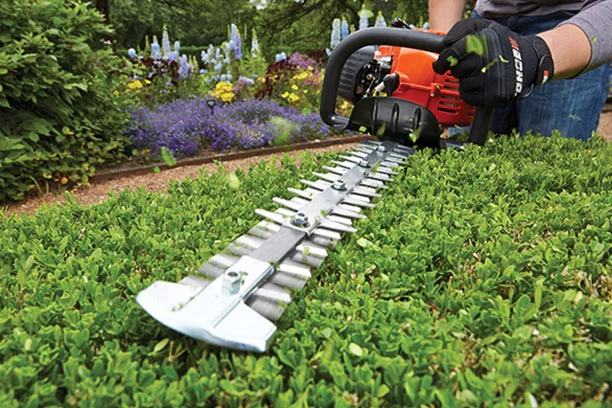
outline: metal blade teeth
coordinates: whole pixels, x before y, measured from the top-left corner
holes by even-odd
[[[200,289],[204,288],[210,284],[211,280],[205,279],[205,278],[192,275],[189,275],[178,282],[181,284],[189,286]]]
[[[392,179],[388,174],[385,174],[381,172],[374,172],[370,174],[369,177],[370,178],[384,182],[388,182],[393,180]]]
[[[318,180],[315,182],[308,180],[301,180],[302,183],[306,185],[315,189],[323,191],[324,190],[331,185],[331,184],[321,180]]]
[[[303,244],[296,247],[296,250],[306,255],[311,255],[315,257],[324,258],[328,255],[327,251],[323,248],[310,244],[311,245],[305,244]]]
[[[374,205],[364,200],[365,197],[357,196],[358,195],[354,195],[350,197],[346,197],[343,201],[343,203],[349,204],[349,205],[362,207],[366,208],[370,208],[374,207]]]
[[[275,202],[286,207],[295,211],[297,211],[302,207],[304,206],[304,202],[298,202],[295,198],[291,200],[281,199],[283,198],[274,197],[272,202]]]
[[[341,204],[335,208],[332,212],[332,214],[339,215],[337,216],[347,217],[355,219],[366,219],[367,217],[359,212],[346,209],[346,205]]]
[[[361,208],[355,205],[353,205],[343,202],[344,203],[340,203],[337,207],[337,209],[344,210],[346,210],[352,213],[358,213],[358,215],[361,211]],[[364,218],[368,218],[364,215],[363,216]]]
[[[332,160],[331,163],[335,164],[344,168],[349,169],[355,166],[356,163],[348,161],[342,161]]]
[[[327,216],[327,220],[345,225],[350,226],[352,226],[352,222],[350,218],[340,216],[332,214]]]
[[[347,170],[347,169],[340,167],[333,167],[324,165],[322,168],[327,170],[331,171],[331,172],[341,176],[345,174]]]
[[[336,174],[325,173],[313,172],[312,174],[317,177],[325,181],[328,181],[332,183],[338,180],[339,178],[340,177]]]
[[[239,257],[224,253],[223,253],[212,256],[209,260],[209,263],[220,268],[226,269],[228,268],[238,261]]]
[[[352,156],[362,159],[366,158],[370,152],[362,152],[357,149],[354,149],[354,150],[350,152]]]
[[[323,237],[339,241],[341,238],[340,234],[336,232],[321,228],[318,228],[313,231],[313,234]]]
[[[262,298],[275,301],[279,303],[285,303],[287,304],[291,302],[291,294],[289,290],[283,288],[273,284],[269,282],[267,282],[253,292],[252,296],[256,296]]]
[[[380,173],[390,175],[388,176],[393,176],[399,174],[390,168],[381,165],[377,168],[377,172]]]
[[[365,155],[372,153],[375,149],[370,147],[366,147],[362,145],[358,146],[353,147],[353,150],[359,152],[367,154]]]
[[[307,280],[311,277],[311,272],[310,268],[301,263],[294,261],[290,259],[286,259],[278,265],[277,271],[284,273],[295,276],[299,278]]]
[[[256,289],[246,301],[246,304],[265,317],[273,321],[277,321],[284,311],[286,307],[291,301],[291,297],[290,292],[270,282],[265,282],[260,288]]]
[[[401,159],[405,159],[409,157],[412,153],[408,152],[406,152],[396,149],[395,149],[389,153],[389,156]]]
[[[357,231],[356,229],[350,226],[340,223],[329,220],[325,219],[327,220],[323,220],[320,224],[320,227],[335,231],[342,232],[353,233]]]
[[[267,239],[271,237],[274,233],[281,228],[276,224],[268,222],[270,221],[263,220],[250,230],[249,229],[248,235],[256,237],[263,239]]]
[[[247,248],[254,249],[258,248],[264,241],[265,240],[249,235],[244,235],[237,238],[235,242],[240,244]]]
[[[309,278],[302,278],[298,276],[278,271],[270,275],[269,282],[270,282],[276,285],[294,290],[301,290]],[[322,262],[320,260],[319,264]]]
[[[239,257],[245,255],[247,255],[253,250],[236,242],[232,242],[226,247],[225,251]]]
[[[273,212],[261,209],[256,209],[255,212],[259,215],[271,221],[282,225],[286,220],[287,222],[288,217],[283,215],[276,212]]]
[[[280,207],[282,208],[278,208],[275,212],[284,216],[286,220],[290,219],[292,217],[296,214],[296,211],[294,211],[284,208]]]
[[[359,186],[353,190],[355,194],[356,194],[372,198],[379,197],[381,197],[381,194],[377,193],[375,188],[372,188],[364,186]]]
[[[203,275],[213,280],[220,276],[224,273],[227,268],[224,268],[213,265],[209,261],[198,268],[198,272]]]
[[[312,268],[318,268],[342,237],[341,233],[352,233],[357,231],[352,220],[366,218],[361,209],[374,207],[370,199],[382,196],[376,190],[388,188],[387,184],[398,174],[397,168],[414,152],[411,148],[369,140],[331,161],[334,166],[322,166],[328,173],[312,172],[316,180],[300,180],[305,189],[291,188],[287,189],[296,196],[289,199],[274,197],[272,201],[280,206],[272,211],[261,209],[254,210],[263,219],[247,232],[230,243],[223,252],[213,256],[197,270],[198,274],[188,276],[179,281],[180,286],[156,286],[150,293],[157,291],[159,300],[154,307],[145,310],[159,311],[161,307],[167,307],[166,292],[171,291],[171,298],[182,296],[189,304],[207,305],[204,309],[213,311],[202,316],[212,316],[219,311],[218,320],[194,321],[192,316],[180,317],[180,324],[173,325],[176,317],[172,314],[170,320],[159,320],[164,324],[188,335],[217,330],[220,320],[227,325],[235,325],[238,313],[250,322],[256,321],[257,325],[243,332],[230,330],[224,334],[241,333],[242,339],[251,338],[253,332],[262,327],[258,334],[265,334],[269,327],[261,316],[271,321],[278,320],[287,306],[292,300],[291,291],[302,289],[310,277]],[[224,285],[233,285],[230,274],[245,270],[243,279],[241,292],[224,292],[230,290]],[[236,299],[224,297],[237,293],[244,302],[230,308],[226,305]],[[299,223],[301,216],[296,216],[296,212],[305,212],[311,225]],[[181,331],[181,323],[187,327],[203,327],[204,331]],[[224,305],[216,308],[213,302],[220,302]],[[362,160],[367,160],[372,167],[366,165]],[[191,303],[193,299],[198,299],[198,303]],[[207,337],[195,337],[208,341]],[[203,298],[210,300],[202,303]],[[295,224],[289,225],[291,219]]]
[[[361,185],[364,186],[385,189],[389,187],[384,184],[384,183],[378,180],[367,178],[361,182]]]
[[[317,196],[320,192],[320,191],[311,188],[307,188],[303,190],[298,189],[294,188],[288,188],[288,192],[289,191],[295,194],[303,199],[310,200],[311,200]]]
[[[396,157],[390,156],[385,159],[386,162],[395,163],[399,165],[404,164],[405,160],[405,158],[400,156],[401,157]]]
[[[318,257],[311,255],[298,251],[294,251],[290,257],[290,259],[296,262],[301,263],[315,269],[319,267],[325,258]]]
[[[361,159],[357,157],[344,155],[340,155],[339,157],[346,160],[350,162],[356,163],[357,165]]]

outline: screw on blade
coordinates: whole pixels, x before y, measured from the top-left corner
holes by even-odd
[[[345,191],[347,190],[346,183],[342,180],[335,180],[332,185],[332,187],[334,190],[341,191]]]

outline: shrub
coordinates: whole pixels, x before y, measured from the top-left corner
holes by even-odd
[[[317,114],[313,113],[305,115],[293,108],[280,105],[272,100],[245,100],[226,105],[220,104],[211,110],[207,105],[208,99],[196,99],[182,100],[152,108],[143,107],[133,113],[132,121],[128,127],[128,133],[136,148],[142,150],[150,150],[153,155],[158,155],[162,147],[166,147],[175,155],[181,157],[189,156],[208,148],[221,151],[262,147],[277,143],[299,142],[327,136],[331,133],[330,128],[321,122]],[[271,118],[283,118],[274,120]]]
[[[148,316],[135,301],[136,294],[156,280],[178,281],[259,221],[254,208],[274,209],[273,197],[290,198],[287,191],[337,155],[304,159],[299,168],[290,160],[260,164],[247,173],[237,172],[238,183],[231,183],[227,174],[214,174],[172,185],[167,193],[125,192],[93,207],[83,207],[73,202],[39,211],[35,217],[0,217],[0,363],[0,406],[165,406],[462,407],[486,406],[609,407],[609,384],[612,377],[612,257],[611,201],[612,181],[612,145],[595,140],[584,143],[566,138],[529,138],[496,140],[486,146],[434,155],[429,152],[416,153],[364,219],[355,224],[359,232],[344,237],[303,289],[296,293],[280,321],[278,335],[264,355],[220,349],[175,333]]]
[[[0,113],[0,201],[20,199],[41,181],[54,181],[62,184],[86,181],[96,167],[122,156],[127,138],[121,134],[130,115],[121,110],[124,95],[115,96],[113,78],[120,70],[120,61],[102,41],[112,34],[100,14],[88,5],[77,1],[51,0],[5,0],[0,5]]]

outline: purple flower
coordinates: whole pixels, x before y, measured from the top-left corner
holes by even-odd
[[[235,59],[239,61],[242,57],[242,45],[240,32],[235,24],[231,24],[230,35],[230,43],[234,43],[235,47],[234,52],[235,50]]]
[[[349,28],[347,20],[344,18],[343,17],[341,24],[341,39],[343,39],[349,35]]]
[[[155,60],[156,59],[161,59],[162,57],[161,49],[159,43],[155,40],[151,45],[152,58]]]
[[[212,113],[205,99],[189,99],[158,106],[152,109],[144,107],[134,112],[127,132],[136,148],[141,149],[150,149],[154,155],[158,155],[162,147],[166,147],[177,157],[186,157],[208,148],[220,151],[236,149],[249,149],[273,144],[281,132],[271,119],[279,116],[293,125],[288,136],[288,142],[299,142],[322,137],[331,134],[331,129],[321,121],[317,112],[305,115],[294,108],[283,106],[272,100],[255,100],[251,99],[227,105],[218,104]]]

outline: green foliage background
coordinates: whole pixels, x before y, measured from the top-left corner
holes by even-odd
[[[412,24],[427,20],[427,0],[352,1],[340,0],[272,0],[261,2],[246,0],[233,0],[221,2],[209,0],[179,0],[175,1],[161,0],[109,0],[110,10],[109,20],[117,30],[116,44],[120,49],[135,48],[144,46],[146,36],[161,38],[161,29],[164,24],[168,24],[170,39],[179,40],[183,45],[205,47],[212,43],[218,45],[227,40],[227,29],[231,23],[237,24],[243,37],[243,46],[250,47],[252,29],[256,29],[262,49],[268,60],[280,52],[292,53],[296,52],[305,53],[309,51],[322,49],[329,46],[332,20],[336,18],[346,17],[350,24],[358,26],[358,12],[363,4],[367,9],[377,12],[382,11],[389,24],[394,17],[402,17]],[[374,25],[374,19],[370,19],[370,25]]]
[[[121,110],[121,99],[113,96],[114,84],[110,79],[120,71],[120,61],[102,41],[113,33],[103,22],[102,16],[87,4],[76,1],[50,0],[5,0],[0,6],[0,201],[22,198],[23,194],[44,180],[65,183],[69,181],[86,181],[97,166],[122,155],[125,140],[121,133],[127,121],[127,112]]]
[[[492,140],[483,148],[471,146],[463,152],[415,153],[366,219],[355,224],[359,232],[343,239],[280,318],[278,335],[268,354],[258,355],[224,350],[191,340],[161,326],[136,305],[135,294],[156,280],[178,281],[259,221],[254,208],[273,209],[272,196],[288,198],[287,187],[297,187],[336,155],[304,158],[301,168],[286,158],[280,171],[274,162],[263,163],[233,178],[221,173],[173,184],[167,193],[126,192],[89,208],[70,202],[64,207],[42,208],[35,217],[0,216],[0,288],[0,405],[4,407],[39,406],[291,406],[485,406],[601,407],[610,405],[609,380],[612,376],[612,227],[612,146],[597,139],[584,143],[570,139],[524,137]]]

